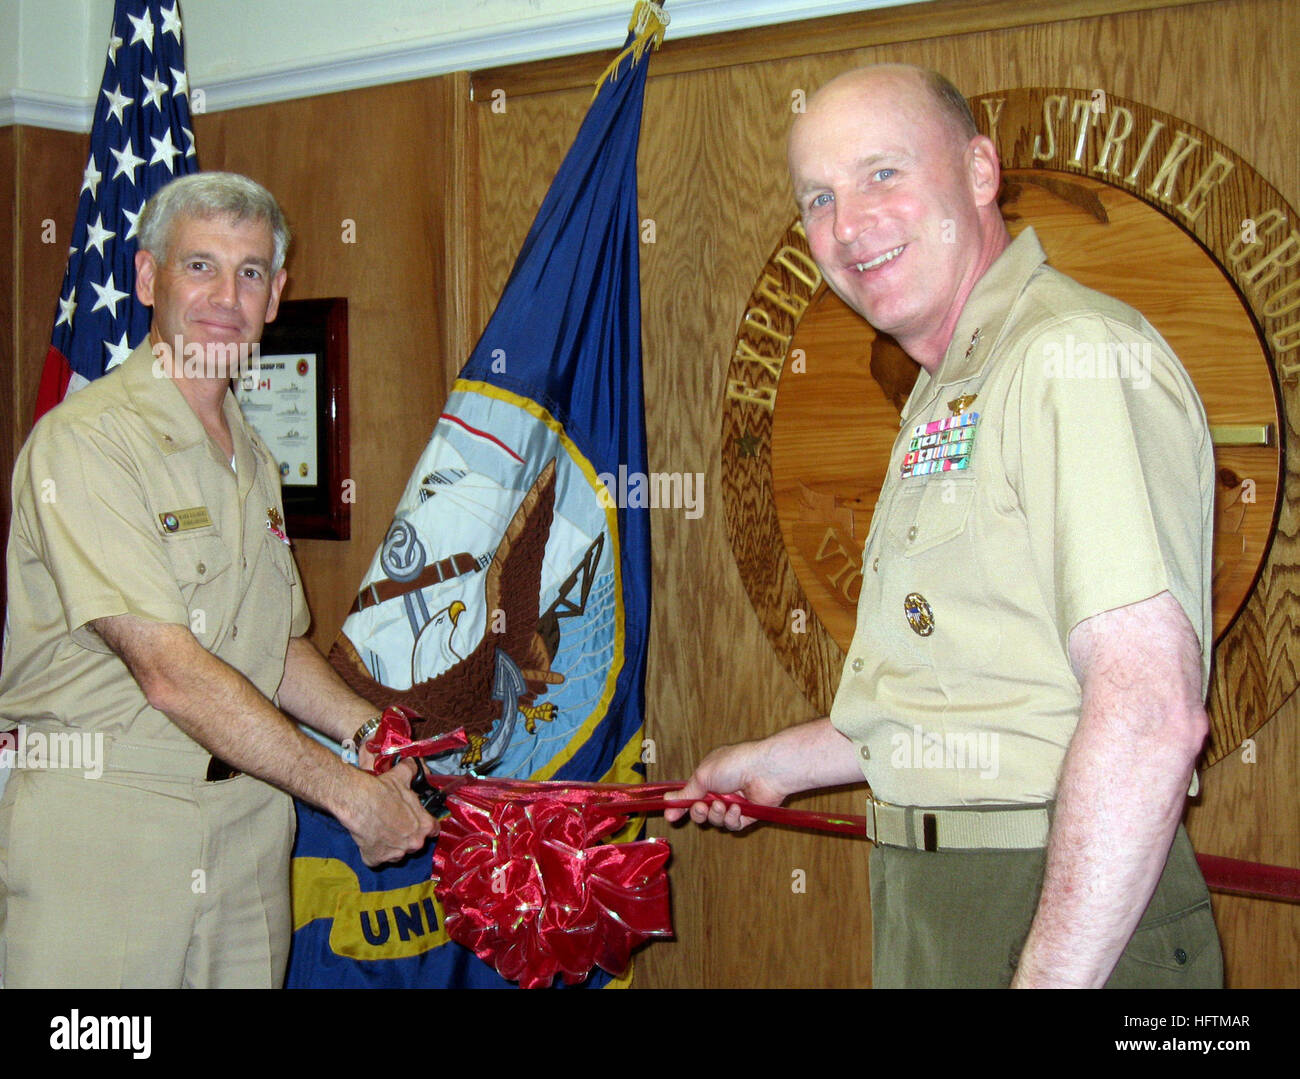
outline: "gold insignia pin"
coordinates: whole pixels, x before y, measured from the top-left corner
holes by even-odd
[[[922,594],[915,592],[906,595],[903,603],[905,616],[910,626],[914,632],[923,637],[929,636],[933,631],[935,625],[933,612],[928,602]]]
[[[268,507],[267,514],[267,519],[272,528],[280,529],[283,523],[280,513],[273,507]]]
[[[965,394],[947,402],[947,406],[950,410],[952,416],[958,416],[976,400],[978,394]]]

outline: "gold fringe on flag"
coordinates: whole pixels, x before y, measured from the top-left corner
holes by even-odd
[[[634,64],[640,60],[647,47],[658,48],[662,43],[670,18],[661,5],[653,0],[637,0],[627,31],[636,35],[634,41],[620,52],[603,71],[595,84],[593,101],[607,79],[615,81],[619,64],[631,52]]]

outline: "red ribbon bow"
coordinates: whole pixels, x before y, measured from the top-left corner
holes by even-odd
[[[648,938],[672,936],[668,883],[664,867],[672,851],[664,840],[609,844],[601,842],[621,825],[622,818],[561,797],[515,798],[511,795],[521,784],[487,781],[459,787],[448,797],[449,818],[443,822],[434,855],[434,872],[448,936],[469,948],[504,976],[526,988],[550,987],[558,973],[571,985],[584,980],[596,966],[616,975],[626,971],[631,951]]]

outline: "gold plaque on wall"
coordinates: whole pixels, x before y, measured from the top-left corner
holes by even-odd
[[[1204,400],[1215,444],[1217,474],[1213,585],[1215,658],[1210,695],[1210,764],[1222,758],[1267,720],[1296,688],[1300,643],[1288,624],[1300,551],[1296,420],[1300,354],[1300,225],[1288,204],[1250,165],[1205,132],[1167,113],[1097,90],[1031,88],[988,93],[971,100],[977,121],[998,146],[1004,172],[1001,208],[1013,236],[1031,223],[1055,268],[1140,310],[1179,354]],[[853,628],[863,546],[904,404],[919,369],[890,338],[877,334],[825,287],[797,219],[785,231],[756,281],[737,332],[724,391],[722,456],[730,543],[755,610],[788,671],[821,713],[828,711]]]

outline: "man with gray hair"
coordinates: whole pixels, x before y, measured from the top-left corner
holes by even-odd
[[[152,197],[141,216],[136,292],[154,311],[149,337],[122,364],[48,413],[34,428],[16,463],[8,560],[9,613],[0,692],[0,724],[49,741],[72,732],[100,747],[104,774],[33,764],[15,771],[0,798],[0,976],[7,987],[279,986],[290,937],[288,861],[295,823],[291,794],[330,811],[351,831],[369,865],[396,859],[420,848],[437,827],[410,790],[409,764],[378,778],[352,766],[297,728],[286,713],[335,740],[357,742],[376,710],[348,689],[304,636],[310,619],[284,527],[278,465],[241,413],[229,386],[235,360],[256,345],[282,294],[288,230],[273,196],[252,180],[229,173],[197,173],[175,180]]]

